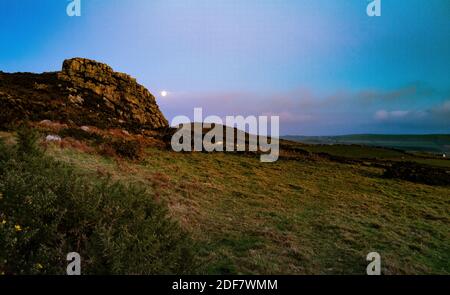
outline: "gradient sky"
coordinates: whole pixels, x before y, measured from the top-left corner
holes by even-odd
[[[74,57],[86,57],[107,63],[117,70],[134,76],[155,95],[162,110],[169,120],[178,115],[193,116],[193,107],[203,107],[205,115],[280,115],[282,134],[315,135],[328,135],[358,133],[450,133],[450,0],[382,0],[382,17],[369,18],[366,13],[367,0],[91,0],[82,0],[82,17],[70,17],[66,15],[67,0],[0,0],[0,70],[7,72],[29,71],[38,72],[59,70],[64,59]],[[170,94],[163,98],[158,94],[165,89]]]

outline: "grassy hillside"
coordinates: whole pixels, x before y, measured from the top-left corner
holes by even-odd
[[[364,274],[367,264],[365,257],[369,252],[376,251],[381,254],[383,274],[450,274],[450,187],[434,186],[383,178],[383,169],[361,163],[347,164],[316,157],[282,159],[275,163],[261,163],[257,156],[227,153],[177,153],[160,148],[146,147],[142,160],[132,161],[110,156],[103,156],[85,149],[49,144],[46,152],[58,161],[69,165],[90,179],[108,176],[113,180],[146,187],[156,200],[164,201],[168,206],[171,217],[179,222],[198,245],[197,255],[201,262],[201,271],[212,274]],[[372,153],[360,147],[357,156],[365,152]],[[396,157],[397,154],[382,155]],[[2,134],[10,138],[12,134]]]
[[[18,135],[18,143],[14,145],[6,144],[0,139],[0,275],[65,274],[67,265],[66,256],[69,252],[77,252],[82,256],[82,274],[177,274],[196,272],[192,245],[192,241],[179,225],[168,217],[167,207],[156,200],[144,186],[118,181],[114,181],[104,176],[89,177],[79,169],[45,155],[36,144],[37,136],[30,131],[21,130]]]

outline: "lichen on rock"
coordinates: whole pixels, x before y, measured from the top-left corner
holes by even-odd
[[[3,112],[0,116],[0,124],[26,119],[31,120],[41,120],[48,119],[69,122],[79,125],[89,125],[101,128],[118,128],[127,129],[136,133],[168,127],[168,123],[159,109],[154,96],[143,86],[137,83],[135,79],[126,74],[116,72],[108,65],[84,58],[72,58],[64,61],[61,72],[40,74],[22,73],[9,74],[0,72],[0,103],[3,108],[8,108],[9,112]],[[9,117],[3,117],[6,113]]]

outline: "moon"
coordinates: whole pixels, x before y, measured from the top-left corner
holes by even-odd
[[[161,93],[160,93],[162,97],[166,97],[168,94],[168,92],[164,90],[165,91],[161,91]]]

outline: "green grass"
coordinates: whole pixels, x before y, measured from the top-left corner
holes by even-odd
[[[175,219],[192,238],[198,246],[196,250],[201,263],[200,271],[212,274],[364,274],[367,263],[365,257],[369,252],[378,251],[382,258],[382,270],[384,274],[450,274],[450,188],[417,184],[409,182],[382,178],[383,169],[354,164],[345,164],[324,160],[280,160],[275,163],[261,163],[257,157],[225,153],[179,153],[153,148],[146,149],[143,161],[130,161],[106,157],[69,148],[63,149],[55,145],[50,145],[46,153],[75,169],[79,173],[92,180],[108,176],[114,181],[144,187],[153,198],[166,204],[171,218]],[[359,147],[355,150],[341,149],[338,154],[350,157],[397,157],[396,151]],[[12,142],[11,134],[0,134]]]
[[[396,180],[382,179],[382,169],[324,161],[299,161],[283,160],[270,164],[260,163],[258,158],[232,154],[180,153],[150,148],[144,161],[140,163],[113,160],[68,149],[62,150],[56,147],[50,150],[53,156],[71,164],[91,175],[110,173],[113,179],[119,179],[126,182],[137,182],[149,188],[156,197],[166,201],[173,218],[177,219],[200,245],[199,252],[207,273],[273,274],[364,274],[366,265],[365,256],[373,250],[381,253],[383,274],[450,274],[450,205],[449,200],[450,188],[429,186]],[[363,157],[374,154],[372,149],[359,148],[357,155]],[[386,157],[391,156],[384,149],[381,156]],[[396,152],[387,151],[396,157]],[[380,150],[374,153],[379,156]]]

